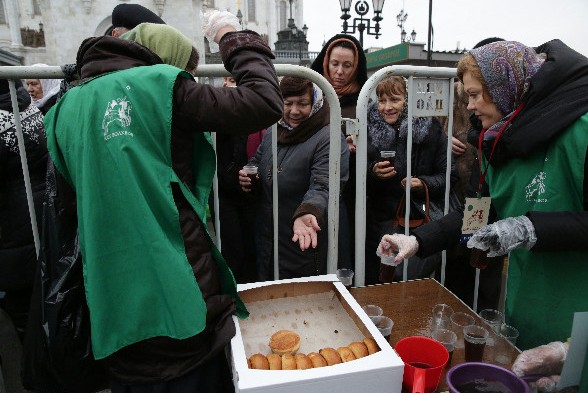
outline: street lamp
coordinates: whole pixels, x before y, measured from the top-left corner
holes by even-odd
[[[297,29],[296,25],[293,22],[291,26],[290,26],[293,38],[294,38],[298,41],[299,57],[300,63],[302,60],[302,48],[303,44],[306,40],[308,29],[308,28],[305,23],[301,31]]]
[[[407,19],[408,15],[403,9],[402,9],[397,16],[397,24],[401,31],[401,41],[402,43],[407,42],[414,42],[416,39],[416,32],[413,28],[413,30],[410,35],[410,38],[407,38],[407,34],[405,30],[404,29],[404,25]]]
[[[383,20],[381,14],[385,0],[372,0],[372,4],[374,9],[374,16],[371,20],[363,17],[369,12],[369,3],[365,0],[357,0],[354,7],[355,12],[359,15],[359,18],[353,18],[353,23],[350,25],[348,21],[351,17],[350,12],[352,0],[339,0],[341,9],[343,13],[340,18],[343,19],[343,33],[349,33],[354,34],[356,30],[359,31],[360,36],[359,41],[361,46],[363,47],[363,37],[364,31],[369,35],[374,35],[377,40],[381,34],[379,22]],[[375,22],[375,25],[371,26],[371,21]]]

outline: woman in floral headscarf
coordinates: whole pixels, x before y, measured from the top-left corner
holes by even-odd
[[[486,180],[499,220],[477,231],[468,242],[468,246],[488,251],[488,256],[509,255],[508,286],[506,304],[506,321],[520,330],[519,347],[526,348],[556,340],[564,340],[570,334],[574,311],[588,311],[588,291],[585,283],[588,276],[588,185],[586,177],[588,163],[588,59],[556,39],[536,48],[509,41],[497,42],[472,50],[458,63],[458,75],[469,98],[468,109],[475,112],[484,129],[472,138],[478,146],[482,157],[480,183]],[[435,247],[458,237],[461,221],[447,217],[431,225],[438,225],[437,230],[415,231],[415,237],[384,237],[380,246],[400,248],[398,257],[431,252]]]

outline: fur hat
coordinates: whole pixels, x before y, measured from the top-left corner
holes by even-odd
[[[141,23],[148,23],[165,24],[165,22],[157,15],[150,10],[138,4],[120,4],[113,8],[111,20],[113,27],[124,27],[131,30]]]

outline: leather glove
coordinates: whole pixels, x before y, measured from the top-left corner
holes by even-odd
[[[234,30],[239,30],[240,26],[238,18],[234,15],[227,11],[208,10],[204,13],[200,12],[202,31],[203,34],[207,39],[209,43],[211,53],[215,53],[219,51],[218,41],[220,41],[220,37],[216,38],[217,34],[223,27],[230,26],[234,28]]]
[[[419,248],[418,242],[414,236],[408,236],[397,234],[383,236],[376,252],[377,256],[389,256],[395,253],[395,249],[399,251],[396,255],[392,264],[396,266],[404,261],[405,258],[409,258],[415,255]]]
[[[558,341],[523,351],[516,359],[512,367],[513,372],[521,377],[537,374],[542,374],[546,376],[538,379],[533,383],[540,392],[552,392],[556,391],[556,387],[559,380],[561,371],[569,349],[569,343],[565,343]]]
[[[531,249],[535,244],[537,240],[535,233],[535,229],[529,218],[525,216],[519,216],[501,220],[480,229],[473,234],[467,244],[468,248],[476,248],[484,251],[488,251],[488,257],[500,256],[508,254],[511,250],[520,248]]]

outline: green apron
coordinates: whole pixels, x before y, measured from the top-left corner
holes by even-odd
[[[206,204],[215,167],[214,153],[208,133],[195,133],[194,160],[195,187],[191,191],[180,180],[172,168],[171,147],[172,98],[175,81],[179,76],[189,78],[188,74],[169,65],[155,65],[114,72],[91,80],[69,91],[45,117],[49,151],[56,167],[77,192],[77,212],[87,300],[90,312],[93,351],[96,359],[101,359],[126,346],[156,336],[184,339],[200,333],[206,325],[206,305],[186,256],[179,221],[179,214],[172,195],[172,184],[177,183],[199,217],[205,224]],[[221,273],[223,293],[231,295],[236,302],[239,316],[246,317],[248,313],[236,293],[236,284],[228,267],[207,233],[208,242]]]
[[[506,306],[506,321],[521,332],[516,346],[526,349],[553,341],[564,341],[570,336],[574,311],[588,311],[588,251],[535,252],[520,249],[511,251],[509,258]],[[588,143],[588,113],[569,127],[564,133],[541,150],[523,159],[514,159],[499,168],[489,167],[487,179],[493,204],[500,218],[520,216],[530,211],[584,211],[583,196],[584,168]]]

